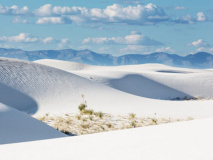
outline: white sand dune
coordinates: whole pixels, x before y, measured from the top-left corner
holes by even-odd
[[[42,114],[50,112],[53,113],[68,113],[77,112],[77,106],[82,102],[81,95],[83,93],[88,103],[88,107],[97,111],[115,114],[135,113],[144,116],[150,116],[157,115],[158,117],[162,117],[169,118],[167,117],[182,118],[191,117],[196,118],[207,117],[211,116],[211,111],[213,111],[212,105],[212,101],[196,102],[191,101],[189,102],[180,102],[157,100],[149,99],[131,94],[121,91],[97,82],[98,79],[92,81],[74,74],[58,69],[35,63],[17,60],[7,59],[2,58],[0,62],[0,93],[5,96],[0,98],[1,103],[3,103],[9,106],[31,113]],[[171,95],[174,91],[174,95],[179,95],[180,92],[173,89],[167,88],[160,84],[156,84],[156,87],[161,88],[163,96],[168,94],[164,91],[170,90]],[[122,71],[119,75],[118,71],[113,72],[109,71],[109,76],[123,75]],[[206,87],[202,87],[201,93],[205,91]],[[124,83],[128,89],[126,82],[128,81],[124,81]],[[209,83],[209,89],[213,86]],[[129,88],[134,87],[130,84]],[[153,86],[148,84],[145,86]],[[102,67],[107,69],[109,67]]]
[[[196,120],[188,122],[182,122],[170,124],[125,130],[102,133],[89,135],[65,138],[31,142],[0,146],[1,153],[0,158],[5,160],[18,159],[28,159],[32,160],[45,159],[56,159],[71,160],[69,159],[82,160],[94,159],[101,160],[116,160],[120,159],[125,160],[131,160],[129,159],[139,160],[143,159],[148,160],[169,160],[173,159],[178,160],[209,160],[213,159],[212,145],[213,143],[213,130],[210,128],[213,124],[213,118],[202,120]]]
[[[36,63],[10,59],[0,58],[0,95],[0,141],[0,150],[0,159],[8,160],[15,159],[73,159],[78,160],[99,159],[133,159],[137,160],[146,159],[154,160],[159,159],[165,160],[166,159],[188,160],[213,159],[212,148],[213,140],[212,136],[213,132],[211,128],[213,121],[212,114],[213,113],[212,100],[204,101],[170,101],[169,98],[188,96],[213,97],[213,72],[210,70],[196,70],[190,69],[169,67],[164,65],[152,64],[130,66],[104,67],[87,65],[76,63],[53,60],[41,60]],[[197,118],[208,118],[185,122],[118,131],[109,132],[75,137],[65,137],[65,135],[32,118],[21,111],[27,112],[33,114],[55,113],[56,114],[77,112],[77,107],[82,101],[81,94],[84,94],[88,104],[88,107],[95,110],[113,114],[135,113],[140,116],[183,118],[190,117]],[[24,143],[14,143],[16,142],[26,142]]]
[[[0,104],[0,144],[17,143],[19,142],[32,141],[38,140],[55,138],[66,137],[65,135],[58,131],[33,118],[26,114],[10,107]],[[2,160],[1,156],[2,154],[1,153],[0,158]]]
[[[67,62],[56,60],[40,60],[35,62],[53,67],[67,71],[88,79],[104,84],[116,89],[132,94],[143,97],[159,99],[171,99],[177,97],[183,97],[185,96],[190,97],[194,96],[208,98],[213,97],[213,72],[206,70],[190,69],[170,67],[165,65],[155,64],[134,65],[111,67],[95,66],[80,64],[73,62]]]

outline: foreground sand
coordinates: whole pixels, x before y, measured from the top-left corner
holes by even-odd
[[[69,159],[82,160],[94,159],[101,160],[119,160],[117,159],[128,160],[132,159],[137,160],[145,159],[148,160],[169,160],[173,159],[178,160],[208,160],[213,159],[212,145],[213,143],[213,130],[210,128],[213,124],[213,118],[202,120],[195,120],[187,122],[181,122],[163,125],[117,131],[108,132],[72,137],[38,141],[6,145],[0,146],[1,156],[0,154],[1,159],[5,159],[9,160],[14,159],[29,159],[33,160],[44,159],[58,159],[71,160]]]

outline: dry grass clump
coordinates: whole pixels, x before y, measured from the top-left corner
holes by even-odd
[[[57,116],[46,116],[46,115],[38,117],[36,118],[38,119],[49,125],[62,132],[69,135],[77,135],[90,134],[94,133],[110,131],[124,129],[141,127],[153,125],[157,125],[167,123],[182,121],[191,120],[194,118],[188,117],[185,119],[178,119],[164,118],[142,117],[137,116],[136,118],[135,114],[132,114],[135,116],[126,115],[121,115],[117,116],[108,114],[104,114],[101,112],[94,112],[94,114],[93,115],[85,114],[79,113],[81,114],[68,114]]]
[[[81,112],[85,110],[87,106],[87,105],[82,103],[82,104],[79,105],[78,108]]]
[[[183,97],[178,97],[170,98],[170,100],[177,101],[191,101],[200,100],[198,101],[205,100],[213,100],[213,97],[209,97],[205,98],[200,96],[189,97],[185,96]]]
[[[134,129],[136,126],[136,121],[132,121],[131,124],[131,125]]]
[[[79,120],[81,120],[81,115],[76,115],[76,118]]]
[[[158,121],[156,118],[152,118],[152,122],[153,124],[157,124],[157,120]]]
[[[136,115],[137,114],[131,113],[130,112],[129,117],[130,119],[134,119]]]
[[[113,127],[112,124],[108,123],[105,125],[109,128],[112,128]]]
[[[94,113],[95,112],[91,109],[88,109],[81,112],[83,114],[89,115],[93,115]]]
[[[101,119],[103,118],[103,113],[101,112],[95,112],[94,114]]]
[[[38,117],[37,119],[43,122],[47,121],[46,120],[46,116],[41,116],[43,117]]]

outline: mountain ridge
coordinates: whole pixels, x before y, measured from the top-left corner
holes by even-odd
[[[156,52],[148,54],[142,55],[144,54],[129,54],[118,56],[114,56],[110,54],[100,54],[87,49],[85,50],[64,49],[62,50],[42,50],[30,51],[26,51],[19,49],[12,49],[0,48],[0,57],[12,58],[24,60],[33,61],[43,59],[54,59],[61,60],[70,61],[88,64],[93,65],[110,66],[125,65],[144,64],[149,63],[156,63],[163,64],[171,66],[179,67],[194,68],[213,68],[213,55],[209,53],[205,52],[199,52],[195,54],[191,54],[184,56],[180,56],[176,54],[171,54],[163,52]]]

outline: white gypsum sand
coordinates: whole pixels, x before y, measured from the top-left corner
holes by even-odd
[[[4,104],[1,109],[1,117],[6,120],[0,122],[0,134],[6,137],[3,143],[0,147],[0,159],[81,159],[102,159],[192,159],[212,159],[211,146],[213,140],[211,126],[213,122],[212,117],[213,110],[211,97],[213,96],[213,72],[210,70],[196,70],[192,69],[178,68],[155,64],[109,67],[94,66],[76,63],[53,60],[43,60],[35,62],[29,62],[4,58],[0,58],[0,102]],[[99,110],[105,114],[120,115],[134,113],[140,117],[183,119],[190,117],[197,119],[192,121],[158,125],[126,130],[63,138],[65,135],[41,122],[20,111],[26,112],[35,116],[41,116],[47,113],[57,115],[70,114],[74,114],[78,113],[78,106],[82,101],[82,93],[87,102],[88,108],[98,112]],[[169,100],[179,97],[180,99],[186,97],[191,98],[199,96],[211,100],[175,101]],[[17,139],[15,135],[19,128],[22,132],[17,132]],[[25,142],[23,143],[9,144],[15,142]],[[8,131],[15,134],[6,134]],[[56,139],[43,140],[49,138],[54,138]]]
[[[15,143],[21,142],[32,141],[55,138],[66,137],[66,136],[58,131],[31,117],[25,113],[19,111],[13,108],[0,104],[0,145],[2,144]]]
[[[196,120],[185,122],[180,122],[161,125],[144,127],[140,128],[108,132],[72,137],[47,140],[31,142],[12,144],[5,145],[0,147],[1,154],[0,157],[5,160],[18,159],[29,159],[33,160],[44,159],[58,159],[71,160],[69,159],[82,160],[94,159],[101,160],[119,160],[117,159],[127,160],[131,159],[138,160],[144,159],[155,160],[169,160],[173,159],[182,160],[198,160],[202,159],[209,160],[213,158],[212,148],[213,140],[212,136],[213,132],[211,128],[213,124],[213,118]]]
[[[84,94],[87,101],[88,107],[94,110],[112,114],[122,114],[135,113],[138,115],[146,117],[155,115],[156,114],[160,117],[170,118],[168,117],[181,118],[191,117],[196,118],[208,117],[211,116],[211,112],[213,110],[211,101],[197,102],[191,101],[181,101],[183,102],[176,101],[160,100],[138,96],[121,91],[97,82],[86,79],[74,74],[58,69],[35,63],[31,62],[1,58],[0,79],[0,84],[2,95],[4,97],[0,97],[4,104],[8,105],[23,111],[35,114],[44,114],[49,112],[54,113],[77,113],[78,111],[77,107],[82,101],[81,94]],[[203,85],[201,92],[203,92],[212,86],[210,83],[208,88]],[[206,77],[200,76],[200,82]],[[213,73],[208,75],[213,78]],[[182,96],[182,91],[181,94],[177,94],[176,96]],[[167,94],[166,92],[162,91],[162,94]],[[211,96],[211,92],[209,90],[209,96]]]

